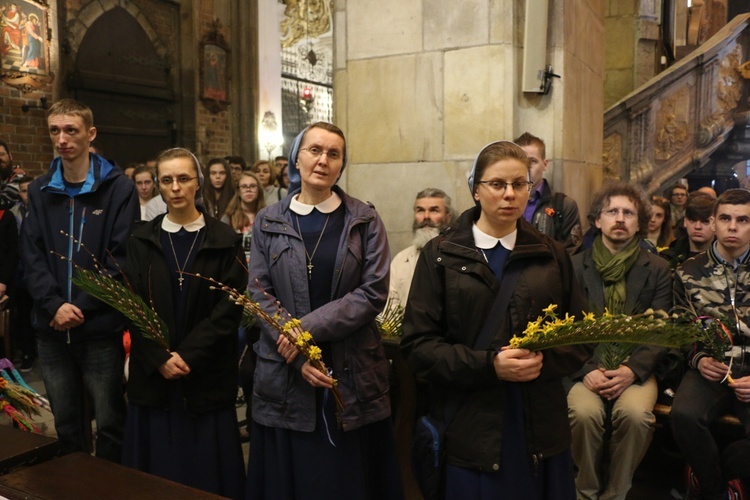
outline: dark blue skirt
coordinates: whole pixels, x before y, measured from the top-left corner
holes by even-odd
[[[499,472],[486,472],[450,465],[446,466],[446,499],[475,500],[493,499],[512,500],[575,500],[574,468],[570,449],[534,463],[526,447],[525,424],[522,386],[518,383],[507,383],[508,389],[502,425],[502,448],[499,459]]]
[[[123,452],[123,465],[192,487],[234,499],[242,498],[244,493],[244,463],[235,408],[200,414],[191,414],[186,410],[179,394],[176,390],[170,408],[165,410],[133,405],[128,406]]]
[[[313,432],[303,432],[265,426],[252,422],[251,441],[247,482],[247,499],[262,500],[292,499],[296,500],[341,499],[362,500],[403,499],[403,491],[391,419],[385,419],[345,433],[337,427],[333,398],[329,398],[326,404],[322,405],[321,395],[325,392],[319,389],[317,410],[316,427]],[[327,426],[320,413],[322,407],[326,408]]]

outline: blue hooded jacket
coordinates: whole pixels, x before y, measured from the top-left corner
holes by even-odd
[[[78,289],[72,284],[71,279],[77,266],[87,269],[95,269],[95,261],[113,277],[119,276],[124,262],[126,244],[133,222],[139,219],[139,203],[134,184],[115,167],[101,156],[90,154],[91,165],[86,179],[78,192],[72,196],[63,181],[62,162],[60,158],[55,159],[46,174],[34,180],[28,187],[29,213],[22,227],[21,238],[22,257],[25,268],[24,282],[34,301],[32,323],[41,335],[50,335],[62,341],[72,342],[118,335],[125,329],[125,318],[108,306]],[[80,308],[84,316],[84,323],[66,333],[54,331],[49,325],[58,308],[65,303],[71,303]]]

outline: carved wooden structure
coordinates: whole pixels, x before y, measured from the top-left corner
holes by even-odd
[[[605,112],[604,125],[603,160],[605,177],[636,181],[642,183],[649,194],[659,191],[678,179],[712,161],[716,163],[736,162],[747,157],[744,152],[750,149],[750,134],[745,130],[750,122],[745,81],[750,75],[750,13],[735,18],[694,52],[625,97]]]

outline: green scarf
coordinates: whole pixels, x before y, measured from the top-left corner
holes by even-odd
[[[614,256],[604,244],[600,233],[594,240],[592,256],[597,269],[601,275],[605,286],[605,306],[611,314],[619,314],[623,312],[626,299],[626,283],[625,276],[637,258],[640,250],[640,239],[635,237],[621,250]]]

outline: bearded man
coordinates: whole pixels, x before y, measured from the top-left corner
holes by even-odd
[[[405,308],[413,275],[420,252],[427,242],[438,235],[452,220],[451,198],[442,190],[435,188],[426,188],[417,194],[414,206],[414,216],[412,245],[398,253],[391,262],[389,299],[394,298]]]

